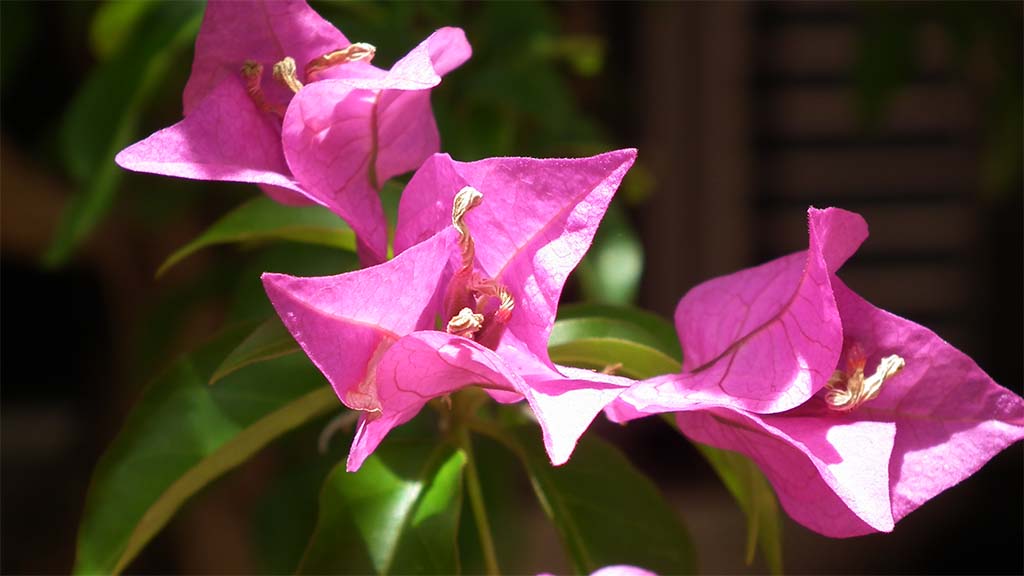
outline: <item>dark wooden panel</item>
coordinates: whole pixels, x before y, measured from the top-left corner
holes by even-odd
[[[762,74],[787,76],[833,74],[850,70],[855,60],[856,36],[855,31],[852,27],[844,25],[808,25],[799,24],[773,27],[764,33],[759,44],[758,58]]]
[[[915,263],[893,264],[863,264],[853,260],[839,272],[839,276],[856,292],[880,308],[902,315],[915,315],[934,316],[941,313],[955,315],[968,303],[971,291],[970,280],[956,264],[921,264]]]
[[[909,146],[852,150],[834,149],[782,150],[769,152],[764,155],[761,185],[769,196],[784,199],[798,198],[811,200],[820,195],[831,197],[841,194],[855,201],[858,196],[876,196],[881,192],[909,196],[948,196],[949,192],[975,188],[978,176],[975,151],[968,147],[954,146],[936,149]]]
[[[961,133],[973,127],[972,107],[970,101],[962,86],[913,86],[901,91],[892,99],[880,124],[868,134],[857,112],[857,98],[852,87],[806,87],[797,85],[771,91],[760,101],[761,128],[766,136],[775,139],[829,138],[866,135],[883,138],[895,135],[909,136],[918,135],[929,136]]]

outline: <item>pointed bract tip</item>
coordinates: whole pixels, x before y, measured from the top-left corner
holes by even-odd
[[[135,171],[133,167],[134,154],[133,151],[139,143],[135,143],[123,149],[115,155],[114,162],[123,169]]]
[[[350,473],[357,472],[360,468],[366,457],[359,457],[354,450],[349,453],[346,462],[346,471]]]

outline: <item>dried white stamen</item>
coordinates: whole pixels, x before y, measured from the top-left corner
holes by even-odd
[[[484,316],[473,312],[470,308],[465,307],[448,322],[446,329],[448,333],[472,339],[474,334],[480,330],[483,326]]]
[[[290,57],[286,57],[274,65],[273,70],[273,77],[297,94],[303,85],[298,79],[296,74],[297,70],[295,60]]]
[[[475,244],[464,221],[465,215],[472,209],[479,205],[483,199],[482,193],[470,186],[465,186],[456,195],[453,202],[452,223],[460,235],[459,242],[462,253],[462,270],[471,270],[475,253]]]
[[[264,68],[260,63],[250,60],[245,62],[241,70],[241,73],[245,82],[247,92],[253,101],[262,112],[271,112],[283,118],[284,110],[267,102],[263,93],[261,85]]]
[[[323,55],[311,61],[306,65],[305,74],[307,81],[312,81],[314,76],[320,72],[326,69],[348,63],[361,61],[370,62],[375,54],[375,47],[367,43],[354,43],[345,48],[333,51]]]
[[[826,384],[827,392],[825,400],[829,408],[836,411],[846,412],[855,409],[864,403],[877,397],[881,389],[883,383],[904,368],[905,364],[904,359],[897,355],[891,355],[881,360],[874,374],[865,379],[862,365],[855,367],[852,373],[848,376],[841,371],[836,371]]]

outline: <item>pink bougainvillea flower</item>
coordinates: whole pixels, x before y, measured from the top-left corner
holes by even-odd
[[[593,572],[590,576],[657,576],[654,572],[640,567],[629,565],[611,565],[599,569]]]
[[[681,431],[694,440],[748,455],[762,468],[790,516],[813,530],[829,536],[845,537],[892,529],[895,523],[926,501],[968,477],[1004,448],[1024,437],[1024,400],[996,384],[971,359],[925,328],[877,308],[855,294],[834,273],[867,236],[867,226],[858,215],[835,209],[809,211],[810,249],[698,286],[681,299],[675,318],[687,361],[681,374],[656,377],[639,383],[623,394],[606,410],[611,419],[622,422],[649,414],[674,412]]]
[[[367,44],[353,44],[302,1],[234,1],[209,2],[197,40],[192,72],[183,95],[185,119],[120,152],[115,160],[126,169],[187,178],[255,183],[276,200],[286,204],[316,203],[326,206],[348,222],[357,235],[364,260],[377,263],[385,258],[387,237],[386,224],[378,195],[379,186],[391,176],[414,169],[439,148],[439,136],[429,102],[430,91],[446,73],[462,64],[472,54],[463,32],[456,28],[439,29],[386,72],[369,64],[375,49]]]
[[[628,565],[610,565],[598,569],[591,573],[590,576],[658,576],[653,572],[639,567]],[[549,573],[544,573],[537,576],[554,576]]]
[[[497,158],[468,163],[456,162],[446,155],[434,155],[416,173],[403,194],[396,234],[396,258],[377,266],[333,277],[299,278],[276,274],[263,275],[265,289],[287,328],[330,382],[344,405],[363,412],[347,466],[355,471],[392,428],[412,419],[430,399],[476,384],[503,403],[526,399],[540,424],[552,463],[564,463],[591,420],[631,382],[624,378],[553,365],[546,349],[563,283],[585,253],[611,198],[635,158],[636,150],[622,150],[584,159]]]

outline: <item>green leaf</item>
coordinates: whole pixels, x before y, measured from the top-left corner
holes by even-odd
[[[311,421],[278,440],[268,449],[273,451],[273,463],[264,488],[245,516],[250,546],[256,563],[247,567],[255,574],[292,574],[301,560],[317,521],[320,491],[326,479],[337,463],[345,458],[352,440],[356,413],[345,411]]]
[[[589,301],[619,304],[629,304],[635,301],[640,284],[643,268],[643,248],[640,240],[624,213],[614,205],[607,212],[590,249],[578,268],[577,272],[584,298]]]
[[[153,2],[139,2],[107,1],[97,8],[89,29],[89,39],[93,54],[102,60],[117,52],[132,31],[146,12],[157,5]]]
[[[60,147],[69,171],[81,188],[68,204],[44,260],[46,264],[53,266],[63,263],[74,248],[99,221],[111,206],[122,171],[113,161],[117,152],[129,144],[134,135],[142,106],[161,81],[178,49],[189,43],[198,30],[202,4],[189,2],[164,2],[147,9],[118,51],[94,70],[72,102],[63,120],[60,135]]]
[[[304,356],[291,355],[235,372],[211,387],[206,384],[216,365],[252,328],[248,326],[229,330],[193,354],[186,356],[154,381],[146,391],[94,471],[78,536],[75,573],[116,573],[122,571],[190,496],[231,468],[237,466],[276,437],[339,406],[338,401],[321,376]]]
[[[571,460],[561,467],[552,468],[534,427],[520,427],[513,430],[495,429],[488,433],[513,450],[522,459],[542,508],[555,525],[577,572],[586,574],[604,566],[622,564],[639,566],[660,574],[694,573],[696,569],[695,553],[686,529],[657,488],[644,474],[637,470],[619,450],[603,441],[592,437],[582,438]]]
[[[579,319],[599,318],[622,321],[632,326],[631,331],[639,331],[645,333],[643,342],[656,348],[663,353],[677,359],[681,364],[682,358],[681,349],[674,325],[662,317],[647,311],[630,306],[602,304],[571,304],[560,306],[558,313],[558,321],[565,321]]]
[[[320,498],[320,517],[300,568],[299,573],[455,573],[459,570],[456,541],[462,496],[462,475],[466,460],[465,453],[446,443],[419,440],[407,441],[396,437],[378,448],[356,473],[346,473],[344,462],[338,465],[325,482]]]
[[[249,365],[270,360],[300,351],[299,346],[277,316],[273,316],[261,324],[250,334],[233,350],[227,356],[214,372],[210,379],[211,385],[232,373]]]
[[[350,228],[336,215],[325,208],[318,206],[288,207],[283,206],[264,196],[260,196],[240,205],[224,216],[199,236],[169,256],[156,272],[158,277],[179,262],[203,248],[220,244],[275,240],[282,240],[340,248],[349,251],[355,251],[355,237]]]
[[[778,503],[770,484],[753,461],[741,454],[694,443],[713,468],[746,515],[748,530],[746,561],[748,565],[754,561],[755,549],[759,545],[771,574],[781,574],[783,569],[781,540],[782,530]]]
[[[616,373],[635,378],[646,378],[661,374],[678,372],[681,364],[678,341],[671,325],[661,318],[649,313],[629,308],[603,305],[564,306],[555,324],[549,342],[549,352],[553,361],[563,364],[596,369],[621,364]]]

